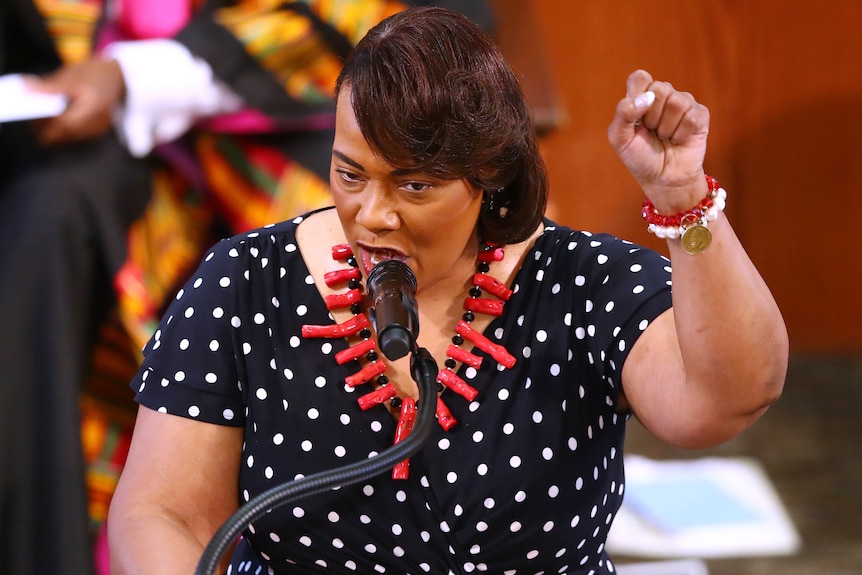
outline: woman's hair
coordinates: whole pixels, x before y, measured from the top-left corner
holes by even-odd
[[[336,92],[349,87],[351,102],[360,129],[372,149],[394,166],[411,169],[445,179],[465,179],[487,191],[479,221],[479,233],[483,240],[495,243],[515,243],[527,239],[540,223],[547,203],[547,174],[538,150],[533,123],[518,81],[490,37],[465,17],[441,8],[412,8],[389,17],[370,30],[349,55],[336,84]]]

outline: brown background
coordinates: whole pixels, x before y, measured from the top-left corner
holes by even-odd
[[[662,243],[646,233],[639,215],[640,194],[606,142],[606,129],[630,71],[641,67],[691,93],[710,107],[713,121],[706,168],[729,189],[728,213],[739,235],[773,291],[787,320],[793,351],[784,395],[757,424],[731,441],[710,450],[690,452],[663,445],[633,421],[627,433],[626,450],[662,460],[716,455],[752,457],[763,464],[804,543],[798,554],[775,557],[740,557],[707,561],[710,575],[849,575],[862,573],[862,543],[859,518],[862,510],[862,430],[862,341],[860,291],[862,260],[857,246],[862,233],[859,211],[862,178],[862,2],[857,0],[613,0],[493,0],[500,19],[499,40],[508,58],[523,75],[527,94],[541,125],[557,127],[543,140],[543,150],[550,169],[555,219],[575,227],[609,231],[663,251]]]
[[[542,143],[551,176],[552,216],[561,223],[593,231],[608,231],[665,252],[663,244],[648,234],[639,214],[642,196],[606,141],[606,129],[618,100],[624,95],[626,75],[639,67],[693,94],[711,109],[712,123],[706,169],[728,189],[728,213],[740,238],[773,291],[788,324],[793,352],[809,354],[862,354],[862,306],[859,286],[862,281],[862,259],[858,246],[862,230],[862,144],[862,3],[855,0],[822,0],[818,2],[776,2],[772,0],[660,0],[644,1],[494,0],[499,22],[498,38],[513,66],[524,78],[525,88],[542,126],[555,126]]]

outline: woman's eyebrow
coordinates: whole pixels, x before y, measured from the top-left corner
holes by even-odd
[[[332,155],[344,162],[361,171],[365,171],[365,168],[360,164],[348,156],[338,150],[332,149]]]
[[[362,165],[340,151],[333,149],[332,151],[332,155],[360,171],[366,171]],[[391,176],[402,176],[419,173],[414,168],[395,168],[390,173]]]

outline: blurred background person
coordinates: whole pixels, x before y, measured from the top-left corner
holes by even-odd
[[[29,89],[66,96],[69,106],[58,117],[1,125],[0,143],[0,381],[0,572],[10,575],[41,573],[85,574],[93,572],[91,539],[107,504],[88,508],[97,490],[108,499],[114,486],[111,475],[90,482],[90,498],[85,487],[86,463],[82,455],[80,398],[91,364],[91,356],[106,318],[138,351],[149,336],[166,300],[215,237],[259,226],[330,202],[326,180],[334,114],[331,92],[343,57],[373,24],[415,2],[372,0],[317,2],[158,0],[5,0],[0,8],[0,74],[30,74]],[[86,452],[122,463],[125,432],[122,420],[84,403],[84,430],[99,422],[101,433],[85,435],[98,444],[86,446]],[[483,2],[434,2],[462,11],[485,27],[491,26],[490,11]]]

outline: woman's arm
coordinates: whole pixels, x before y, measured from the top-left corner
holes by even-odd
[[[724,214],[708,224],[714,240],[704,253],[693,255],[684,251],[678,238],[667,240],[673,269],[673,307],[651,324],[633,347],[623,368],[623,408],[629,407],[644,426],[662,440],[675,445],[693,448],[707,447],[729,439],[753,423],[781,394],[788,361],[788,339],[782,316],[770,292],[739,241]],[[654,82],[647,72],[637,71],[629,77],[627,97],[620,102],[608,138],[659,212],[668,215],[691,209],[709,192],[702,168],[710,113],[688,94],[676,91],[668,83]],[[648,90],[656,95],[654,101],[644,95]]]
[[[781,394],[788,360],[788,340],[782,317],[768,289],[742,248],[726,219],[721,217],[710,225],[714,239],[708,251],[696,256],[685,253],[677,244],[670,248],[673,265],[673,307],[651,324],[633,347],[623,368],[623,386],[625,399],[640,422],[655,435],[666,442],[683,447],[700,448],[718,444],[736,435],[756,420]]]
[[[201,555],[212,536],[238,507],[238,477],[243,437],[243,428],[220,426],[162,413],[140,406],[129,455],[118,486],[111,503],[108,522],[112,575],[175,574],[187,575],[194,573]]]

